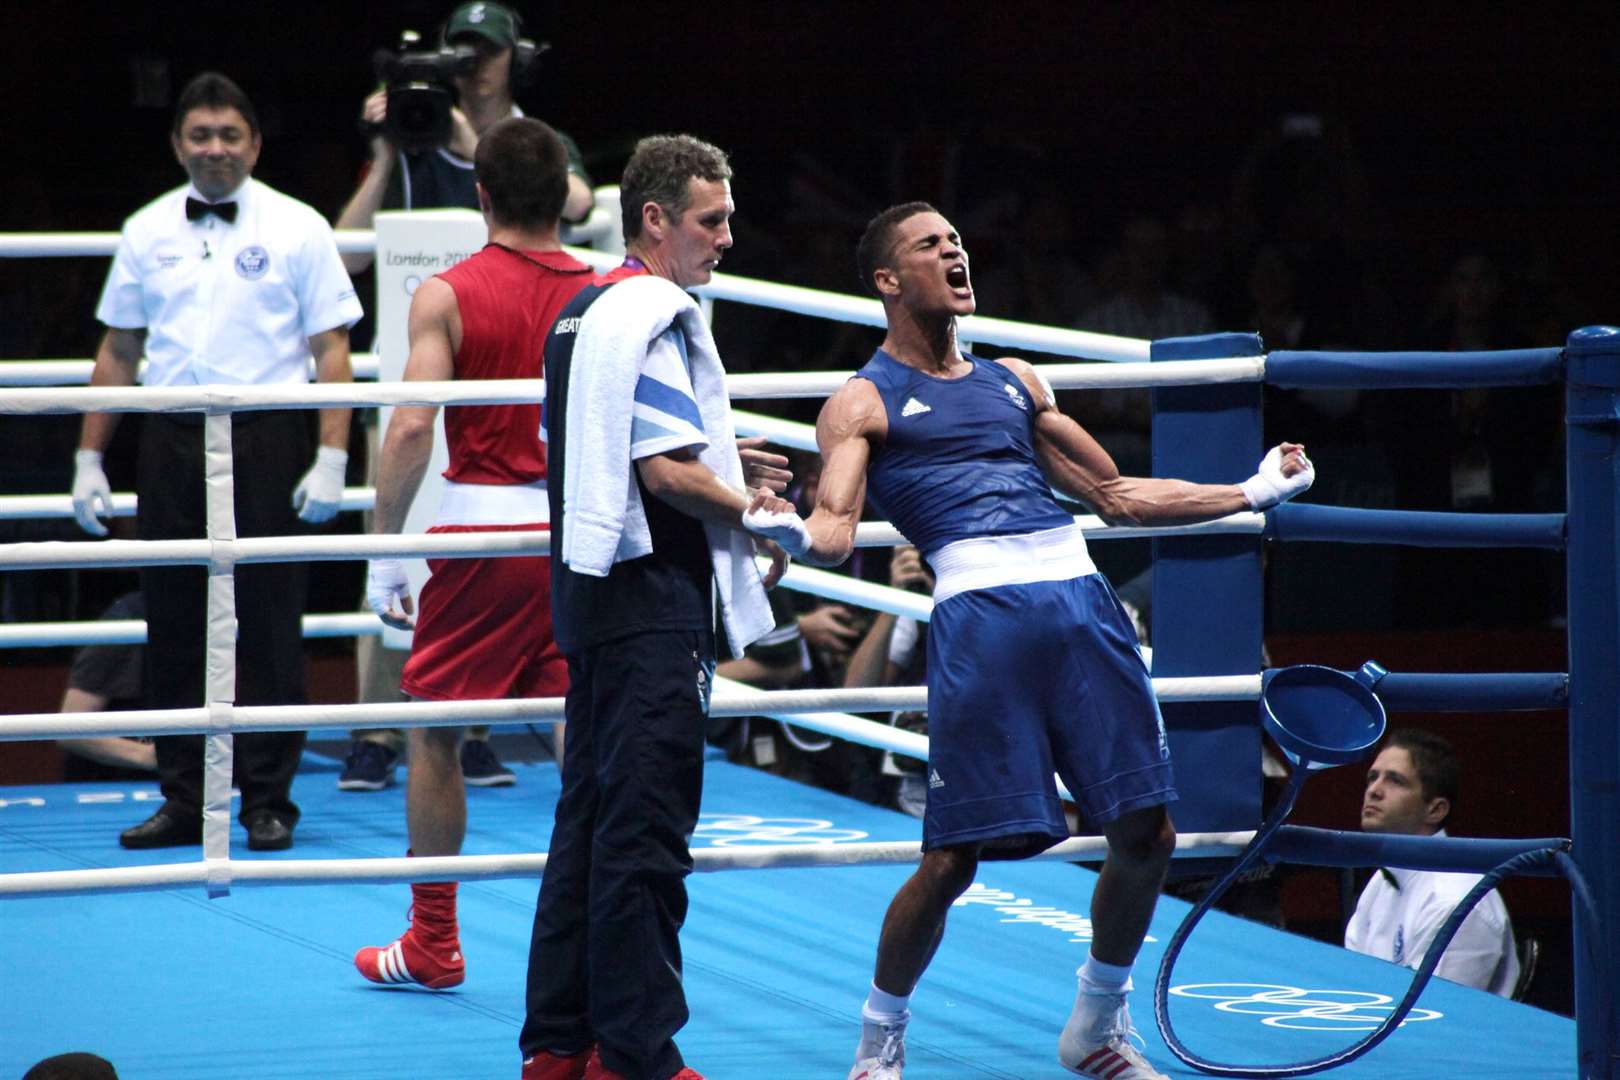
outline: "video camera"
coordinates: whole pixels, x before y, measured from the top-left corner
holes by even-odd
[[[419,49],[420,35],[408,29],[401,34],[401,45],[397,51],[380,50],[373,56],[377,79],[386,86],[387,106],[385,122],[380,127],[380,132],[402,150],[413,152],[444,146],[449,140],[451,129],[451,109],[455,103],[455,93],[450,81],[453,76],[471,74],[479,63],[477,50],[469,44],[443,45],[435,49]],[[366,125],[368,134],[378,134],[380,125]]]

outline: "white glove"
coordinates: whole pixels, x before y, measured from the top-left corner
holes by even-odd
[[[387,624],[398,629],[408,629],[414,626],[413,609],[408,578],[402,563],[394,559],[375,559],[369,561],[366,593],[368,605]]]
[[[742,523],[749,531],[775,542],[794,558],[802,558],[811,546],[811,540],[803,518],[795,512],[783,511],[745,510],[742,516]]]
[[[1282,469],[1283,456],[1281,446],[1271,448],[1261,462],[1255,475],[1238,485],[1253,510],[1264,511],[1311,488],[1315,476],[1314,467],[1301,450],[1299,455],[1306,468],[1291,476],[1284,476]]]
[[[108,535],[108,528],[98,519],[98,514],[112,517],[113,509],[110,485],[102,466],[103,453],[95,450],[81,449],[75,452],[75,471],[71,491],[74,514],[80,527],[86,532],[96,536]],[[100,503],[100,511],[95,507]]]
[[[337,513],[343,493],[345,472],[348,456],[347,451],[323,445],[319,447],[314,463],[298,483],[292,495],[292,505],[301,520],[307,523],[316,524],[328,521]]]

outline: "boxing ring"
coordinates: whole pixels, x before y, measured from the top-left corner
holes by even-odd
[[[332,762],[307,761],[293,789],[305,812],[295,852],[244,858],[231,853],[230,732],[555,721],[560,700],[236,708],[231,569],[240,562],[545,553],[547,534],[236,538],[230,511],[230,415],[241,409],[536,401],[539,381],[109,390],[47,386],[84,380],[85,362],[0,364],[0,415],[190,409],[208,416],[210,537],[204,540],[43,542],[0,545],[0,570],[190,563],[210,568],[209,706],[189,710],[0,716],[0,741],[76,736],[199,733],[209,736],[202,859],[118,849],[115,832],[143,817],[156,785],[61,785],[0,790],[0,968],[17,991],[0,1019],[0,1072],[75,1047],[109,1054],[126,1077],[217,1075],[225,1062],[251,1061],[254,1076],[487,1075],[514,1070],[528,927],[558,780],[554,765],[523,766],[517,788],[470,792],[467,855],[404,860],[403,791],[337,796]],[[1263,541],[1538,547],[1567,552],[1569,673],[1390,674],[1378,690],[1388,709],[1569,709],[1573,855],[1594,894],[1597,934],[1576,927],[1576,1023],[1452,984],[1432,983],[1400,1032],[1343,1075],[1564,1076],[1614,1077],[1619,1051],[1611,996],[1620,910],[1620,851],[1603,841],[1620,817],[1620,626],[1615,449],[1620,420],[1620,333],[1603,327],[1577,331],[1564,348],[1489,353],[1265,353],[1253,334],[1146,343],[976,317],[963,321],[963,340],[1110,362],[1041,365],[1054,387],[1154,387],[1154,473],[1222,483],[1247,474],[1260,455],[1260,388],[1448,387],[1568,383],[1568,515],[1467,515],[1291,504],[1188,528],[1114,528],[1080,515],[1089,541],[1154,538],[1155,675],[1182,787],[1178,858],[1236,854],[1259,819],[1260,549]],[[710,1078],[830,1076],[847,1067],[882,910],[918,853],[914,819],[711,759],[684,942],[693,1019],[680,1038],[688,1058]],[[1089,937],[1090,873],[1066,861],[1101,857],[1097,839],[1077,837],[1030,864],[988,864],[953,916],[953,935],[918,989],[909,1060],[913,1077],[1060,1075],[1052,1050]],[[1405,970],[1215,913],[1173,986],[1177,1024],[1228,1059],[1277,1062],[1332,1050],[1375,1024],[1405,987]],[[348,963],[354,948],[396,933],[407,880],[461,880],[469,983],[459,992],[432,995],[365,985]],[[714,694],[715,715],[767,715],[873,747],[926,757],[926,739],[849,714],[926,706],[922,689],[762,692],[724,685]],[[881,326],[877,303],[717,275],[706,296]],[[927,598],[797,566],[784,586],[926,620]],[[1348,857],[1295,844],[1289,859],[1333,865],[1469,866],[1466,842],[1435,841],[1423,850],[1362,850]],[[140,623],[0,627],[6,648],[142,639]],[[826,396],[846,373],[731,375],[733,400]],[[116,236],[0,237],[0,255],[110,254]],[[813,449],[810,427],[738,410],[737,431]],[[1164,898],[1137,967],[1142,988],[1186,905]],[[337,613],[306,617],[306,637],[377,633],[374,617]],[[3,517],[71,517],[67,496],[0,497]],[[1174,1063],[1148,1023],[1148,1055],[1174,1076],[1199,1075]],[[858,531],[859,546],[892,546],[894,529],[870,522]],[[369,507],[369,489],[349,489],[344,509]],[[345,248],[370,249],[369,234],[350,234]],[[117,495],[115,513],[133,513],[133,496]],[[618,257],[576,251],[600,267]]]

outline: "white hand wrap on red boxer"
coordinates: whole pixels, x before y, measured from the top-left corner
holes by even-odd
[[[794,558],[801,558],[811,548],[811,540],[803,518],[794,511],[780,511],[748,510],[743,513],[742,522],[749,531],[775,542]]]
[[[1252,508],[1258,511],[1264,511],[1308,490],[1314,481],[1314,467],[1302,451],[1300,456],[1306,468],[1291,476],[1284,476],[1282,469],[1283,455],[1281,445],[1272,448],[1263,459],[1254,475],[1238,485]]]
[[[401,628],[412,625],[412,621],[405,612],[403,601],[411,595],[409,581],[402,563],[394,559],[375,559],[369,561],[366,593],[368,604],[375,613],[388,624]]]

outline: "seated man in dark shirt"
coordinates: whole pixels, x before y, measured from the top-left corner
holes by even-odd
[[[87,645],[75,653],[59,711],[68,713],[145,708],[144,679],[145,650],[139,643]],[[69,781],[150,778],[156,771],[155,753],[151,740],[117,737],[58,739],[58,746],[69,752],[64,761],[63,779]],[[139,590],[119,596],[102,614],[102,620],[144,619],[144,602]]]

